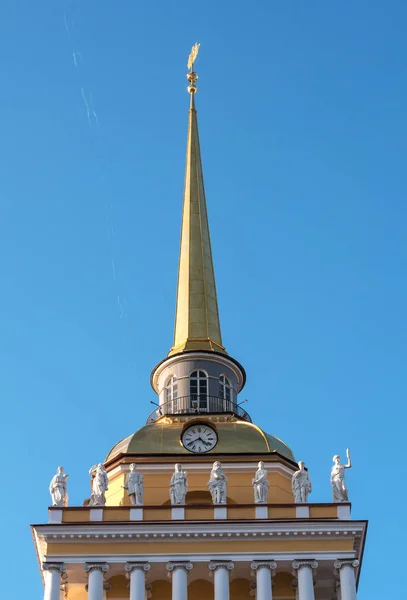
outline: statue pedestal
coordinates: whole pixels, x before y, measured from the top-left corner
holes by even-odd
[[[49,511],[49,523],[62,523],[63,512],[62,508],[50,508]]]
[[[184,520],[185,518],[185,508],[183,507],[172,507],[171,514],[172,521],[173,520]]]
[[[297,505],[296,508],[296,518],[309,518],[310,516],[310,510],[308,505]]]
[[[131,508],[130,511],[130,520],[133,521],[139,521],[143,520],[143,508],[139,507],[141,508]]]
[[[337,505],[337,513],[338,519],[350,519],[351,517],[351,508],[350,504],[346,503],[342,504]]]
[[[220,506],[218,505],[214,507],[214,519],[227,519],[227,510],[226,506]]]
[[[266,505],[256,505],[255,512],[255,518],[258,519],[267,519],[268,517],[268,506]]]
[[[102,521],[103,519],[103,508],[91,508],[90,511],[90,521]]]

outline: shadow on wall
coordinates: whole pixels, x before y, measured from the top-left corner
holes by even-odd
[[[211,495],[209,491],[201,490],[196,491],[192,491],[187,493],[186,498],[186,505],[200,505],[205,504],[203,505],[213,506],[213,503]],[[227,504],[237,504],[237,502],[229,497],[227,497]],[[170,505],[170,501],[168,498],[161,506],[166,506]]]

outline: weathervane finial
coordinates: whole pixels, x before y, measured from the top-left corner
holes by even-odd
[[[190,72],[187,75],[187,79],[190,84],[187,89],[190,94],[195,94],[197,90],[196,82],[198,78],[198,76],[193,70],[194,63],[197,57],[199,51],[200,45],[199,43],[195,43],[192,47],[188,60],[187,66]]]

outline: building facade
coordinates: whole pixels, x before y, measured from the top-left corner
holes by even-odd
[[[356,600],[367,522],[352,520],[345,487],[339,490],[340,501],[326,504],[308,502],[307,472],[296,464],[291,448],[253,423],[239,400],[246,376],[242,365],[228,354],[222,341],[210,240],[195,103],[197,74],[193,71],[194,54],[188,76],[190,99],[183,212],[174,341],[168,356],[154,367],[150,380],[157,397],[157,408],[148,416],[146,425],[111,448],[103,464],[91,469],[92,495],[82,506],[66,506],[63,475],[51,485],[53,502],[48,523],[31,526],[44,586],[44,600],[146,600],[241,600],[253,597],[259,600]],[[339,484],[343,485],[343,469],[338,462]],[[293,482],[301,480],[305,485],[296,488]]]

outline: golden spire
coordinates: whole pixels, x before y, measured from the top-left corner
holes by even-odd
[[[226,353],[222,343],[217,299],[209,230],[200,150],[198,128],[194,97],[197,90],[196,82],[199,76],[192,70],[199,50],[199,44],[194,44],[188,62],[189,71],[187,78],[189,82],[188,91],[191,97],[189,114],[182,224],[175,325],[174,344],[168,356],[185,351],[202,350]]]

